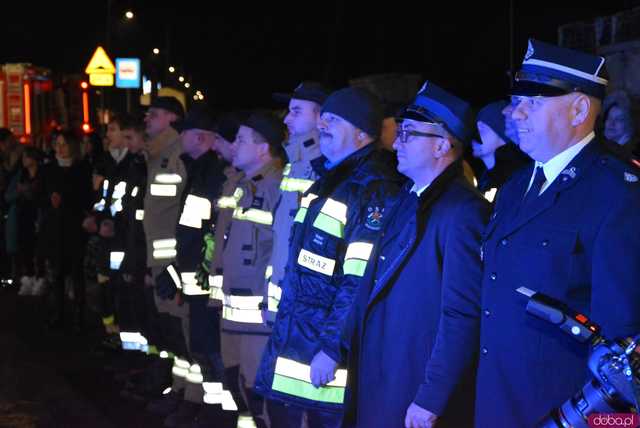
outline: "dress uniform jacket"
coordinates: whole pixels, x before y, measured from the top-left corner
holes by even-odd
[[[279,187],[282,177],[282,167],[274,160],[253,177],[244,177],[238,184],[237,190],[243,194],[233,212],[231,221],[229,225],[222,255],[224,277],[223,286],[224,299],[223,304],[223,331],[233,333],[247,333],[264,334],[268,332],[262,321],[261,309],[263,305],[263,287],[266,271],[273,245],[273,234],[272,230],[273,214],[279,195]]]
[[[477,354],[474,350],[479,340],[481,264],[479,250],[483,228],[489,215],[489,205],[463,176],[461,162],[455,162],[446,170],[419,197],[410,190],[412,183],[406,184],[401,198],[390,213],[392,221],[388,222],[372,254],[372,263],[358,294],[351,317],[354,327],[351,338],[348,387],[345,402],[344,426],[367,428],[403,427],[407,408],[413,402],[441,416],[438,427],[472,427],[474,385],[473,376]]]
[[[176,251],[175,230],[181,208],[181,197],[186,181],[186,170],[181,158],[182,146],[177,133],[173,128],[168,128],[149,142],[149,155],[147,165],[148,175],[147,186],[144,203],[144,217],[143,221],[147,245],[147,267],[162,267],[168,265],[175,259]]]
[[[640,264],[636,262],[640,249],[640,229],[636,226],[640,213],[640,187],[638,169],[607,152],[599,141],[593,139],[573,160],[537,199],[532,207],[525,210],[518,210],[533,173],[533,166],[520,171],[503,187],[484,236],[483,252],[484,262],[480,356],[477,385],[476,422],[478,428],[533,427],[539,419],[571,397],[589,379],[587,364],[589,349],[555,327],[526,313],[527,298],[516,291],[520,286],[546,294],[589,317],[602,327],[603,334],[610,338],[625,337],[640,332],[640,286]]]
[[[147,173],[146,160],[142,154],[136,154],[130,163],[127,175],[127,192],[123,199],[123,213],[122,232],[124,236],[124,259],[120,269],[123,273],[132,274],[139,274],[145,271],[146,261],[146,245],[143,225],[144,199],[146,189]]]
[[[341,410],[346,376],[346,370],[338,370],[336,380],[317,390],[310,384],[309,365],[316,354],[322,350],[336,362],[344,361],[341,333],[357,288],[364,273],[374,240],[386,219],[385,210],[397,194],[403,180],[396,172],[392,153],[375,150],[373,145],[368,145],[354,153],[328,171],[322,171],[323,157],[313,161],[321,176],[305,194],[295,218],[281,301],[271,337],[264,354],[256,380],[256,390],[266,397],[311,408],[330,410]]]
[[[274,235],[274,244],[270,264],[271,268],[270,275],[266,282],[265,292],[267,299],[267,311],[263,313],[265,320],[270,323],[274,321],[281,294],[280,282],[282,281],[288,257],[289,241],[294,221],[302,196],[314,182],[317,177],[310,162],[321,155],[319,147],[317,131],[304,136],[290,139],[286,149],[289,161],[283,172],[283,177],[280,187],[280,195],[274,215],[273,231]]]

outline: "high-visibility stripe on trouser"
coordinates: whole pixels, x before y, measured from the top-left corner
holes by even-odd
[[[237,411],[238,409],[237,405],[230,391],[223,389],[222,383],[218,382],[203,382],[202,385],[204,391],[203,402],[207,404],[221,404],[224,411]]]
[[[246,296],[224,295],[223,319],[241,323],[262,324],[262,316],[260,308],[260,305],[263,300],[263,296]]]
[[[172,238],[168,239],[160,239],[152,241],[153,251],[153,259],[167,259],[174,258],[177,254],[176,248],[177,242],[175,239]]]
[[[286,358],[278,357],[276,363],[272,389],[287,394],[315,401],[339,404],[343,402],[347,376],[347,370],[343,369],[337,370],[335,374],[336,378],[333,381],[322,387],[316,388],[312,385],[310,377],[310,366]]]
[[[255,421],[251,415],[247,414],[248,415],[239,415],[237,423],[236,428],[257,428],[257,425]]]
[[[361,277],[364,275],[368,261],[371,255],[373,248],[373,244],[366,242],[353,242],[348,245],[345,256],[345,260],[343,266],[343,273]]]
[[[185,389],[186,383],[186,377],[188,373],[190,366],[189,362],[180,358],[175,356],[173,361],[174,361],[172,369],[172,377],[173,379],[171,388],[175,391],[180,391]]]
[[[218,300],[222,302],[224,298],[223,288],[223,277],[224,276],[220,275],[209,276],[210,292],[210,300]]]

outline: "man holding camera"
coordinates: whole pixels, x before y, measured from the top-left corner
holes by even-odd
[[[593,131],[608,81],[602,77],[604,58],[531,40],[520,71],[516,76],[512,97],[514,108],[511,115],[517,127],[520,148],[536,162],[518,173],[502,188],[485,234],[481,252],[484,262],[479,369],[477,379],[476,426],[480,428],[513,427],[530,427],[573,395],[588,379],[588,346],[579,343],[553,325],[526,313],[527,298],[515,290],[522,287],[551,296],[599,324],[605,337],[614,338],[637,334],[640,330],[640,313],[637,309],[640,298],[640,264],[635,260],[640,251],[640,230],[636,225],[640,210],[640,174],[629,161],[617,158],[606,150]]]

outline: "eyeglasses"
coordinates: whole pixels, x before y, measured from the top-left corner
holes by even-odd
[[[409,138],[414,137],[439,138],[443,138],[443,136],[441,135],[431,133],[427,133],[409,130],[398,128],[396,134],[397,139],[404,144],[408,143]]]

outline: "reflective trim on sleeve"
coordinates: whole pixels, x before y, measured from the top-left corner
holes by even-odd
[[[248,221],[259,224],[271,226],[273,222],[273,217],[270,211],[261,210],[253,208],[250,208],[245,211],[242,207],[237,207],[233,213],[233,219],[243,221]]]
[[[263,300],[263,296],[248,296],[226,295],[224,296],[223,319],[241,323],[258,324],[262,324],[262,319],[260,305]]]
[[[307,211],[312,201],[319,197],[318,195],[310,193],[302,198],[300,203],[300,207],[294,219],[294,222],[303,223],[305,219]]]
[[[318,215],[314,221],[313,226],[330,234],[339,238],[343,238],[347,215],[347,205],[329,198],[325,202]]]
[[[371,255],[373,248],[373,244],[366,242],[353,242],[348,245],[343,266],[343,273],[362,277],[366,270],[367,263]]]
[[[484,194],[485,199],[490,202],[493,202],[497,193],[497,188],[492,188],[487,191]]]
[[[282,175],[286,177],[287,176],[290,174],[291,170],[291,163],[286,163],[283,169]]]
[[[222,287],[223,287],[223,275],[217,275],[211,276],[210,274],[209,278],[210,290],[210,300],[215,300],[224,301],[224,295]]]
[[[135,198],[138,194],[139,190],[138,186],[136,186],[132,189],[131,196],[131,197]]]
[[[119,199],[123,197],[126,193],[127,182],[121,181],[114,187],[113,195],[112,193],[112,199]]]
[[[179,276],[173,265],[169,265],[166,269],[168,273],[169,273],[177,288],[181,288],[182,284]]]
[[[182,182],[182,178],[179,174],[173,173],[160,173],[162,174],[157,174],[154,178],[154,182],[164,184],[178,184]]]
[[[279,303],[280,303],[282,293],[282,289],[274,283],[270,282],[268,284],[268,311],[277,312]]]
[[[144,210],[142,209],[137,209],[135,212],[135,216],[136,220],[141,221],[144,219]]]
[[[110,180],[106,179],[103,181],[102,188],[102,196],[103,198],[107,198],[109,185],[109,181]]]
[[[265,279],[268,279],[272,276],[273,272],[273,267],[272,265],[268,265],[265,270]]]
[[[197,364],[192,364],[190,367],[188,372],[186,376],[186,381],[190,383],[197,384],[202,384],[203,382],[203,377],[200,366]]]
[[[150,196],[156,196],[171,197],[177,195],[177,186],[173,184],[150,184]]]
[[[217,207],[221,209],[233,209],[237,208],[237,204],[244,195],[244,191],[240,186],[234,190],[233,196],[224,196],[218,199]]]
[[[275,370],[272,388],[274,390],[315,401],[334,403],[342,403],[344,399],[344,393],[346,385],[347,375],[347,370],[343,369],[338,369],[335,374],[335,379],[323,387],[316,388],[312,385],[310,375],[310,366],[286,358],[278,357],[276,361]]]
[[[197,283],[195,276],[195,272],[182,272],[181,275],[183,286],[182,290],[185,295],[197,296],[200,295],[209,295],[211,290],[203,290]]]
[[[185,200],[184,206],[180,217],[179,224],[189,227],[200,229],[202,226],[202,220],[207,220],[211,218],[211,203],[208,199],[189,194]]]
[[[113,251],[111,252],[110,253],[110,269],[115,270],[121,269],[120,268],[121,264],[124,259],[125,255],[125,253],[120,251]]]
[[[96,211],[102,212],[104,209],[106,205],[106,201],[103,197],[101,200],[93,205],[93,210]]]
[[[304,249],[305,248],[301,249],[297,260],[298,264],[316,272],[324,274],[328,276],[332,276],[334,271],[335,265],[335,260],[323,257],[306,250]]]
[[[314,181],[312,180],[299,178],[287,177],[283,177],[280,186],[280,190],[284,192],[295,192],[304,193],[313,185]]]

